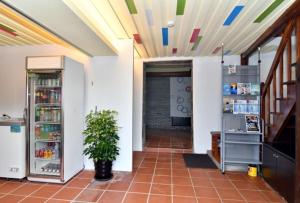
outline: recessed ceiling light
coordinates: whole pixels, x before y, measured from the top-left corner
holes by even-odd
[[[173,20],[169,20],[171,21],[168,21],[167,26],[170,28],[174,27],[175,23]]]

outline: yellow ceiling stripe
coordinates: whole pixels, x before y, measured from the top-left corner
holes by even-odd
[[[56,44],[62,45],[62,46],[70,48],[75,48],[68,43],[60,39],[53,34],[45,30],[41,27],[24,18],[24,17],[12,10],[6,6],[2,4],[0,4],[0,13],[10,19],[25,27],[38,34]]]

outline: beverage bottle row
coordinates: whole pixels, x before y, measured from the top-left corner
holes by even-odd
[[[60,130],[60,126],[58,125],[44,124],[42,125],[36,125],[35,128],[35,135],[36,139],[42,139],[59,140],[60,138],[60,134],[61,136]]]
[[[37,79],[36,81],[35,79],[35,84],[41,86],[46,86],[53,87],[60,86],[60,80],[58,79]]]
[[[51,143],[47,143],[47,145],[45,147],[41,148],[35,150],[35,156],[36,158],[53,159],[58,159],[59,157],[59,148],[58,143],[54,143],[55,142]]]
[[[58,164],[50,163],[45,166],[41,167],[41,169],[43,172],[47,172],[58,173],[60,172],[60,165]]]
[[[61,101],[61,95],[59,90],[37,90],[36,93],[35,99],[36,99],[35,103],[49,103],[51,104],[56,103],[60,103]]]
[[[38,121],[43,121],[56,122],[60,122],[61,118],[61,112],[60,108],[55,108],[43,107],[39,107],[41,108],[36,108],[35,120]]]

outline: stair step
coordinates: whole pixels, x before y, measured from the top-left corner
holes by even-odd
[[[286,128],[291,129],[295,129],[295,126],[291,125],[287,125]]]
[[[296,80],[290,80],[292,81],[288,81],[281,83],[284,85],[295,85],[296,84]]]
[[[279,112],[269,112],[269,114],[276,114],[274,115],[278,114],[279,115],[283,113]]]
[[[276,98],[275,100],[283,101],[284,100],[289,100],[291,98]]]

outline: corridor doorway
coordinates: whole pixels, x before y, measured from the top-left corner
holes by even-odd
[[[161,151],[182,151],[191,152],[193,144],[192,123],[192,61],[188,60],[189,61],[175,61],[153,62],[144,63],[144,81],[143,110],[143,139],[144,149],[148,150]]]

